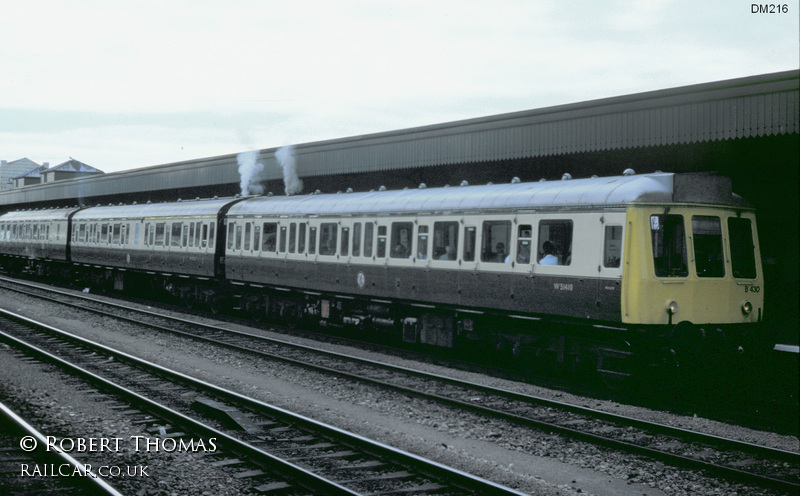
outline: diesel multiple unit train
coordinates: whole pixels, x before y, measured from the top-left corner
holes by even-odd
[[[710,354],[738,353],[770,343],[762,325],[764,295],[755,214],[731,189],[730,179],[711,174],[627,173],[623,176],[502,184],[349,193],[251,197],[140,204],[13,211],[0,216],[0,255],[3,266],[13,272],[28,271],[121,290],[147,282],[149,291],[166,291],[190,305],[215,310],[232,306],[256,318],[277,318],[289,323],[312,320],[321,324],[395,335],[398,340],[450,348],[466,347],[516,357],[522,361],[556,363],[569,368],[585,365],[607,377],[627,377],[633,366],[673,364]]]

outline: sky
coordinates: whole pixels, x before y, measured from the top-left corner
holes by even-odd
[[[294,144],[380,132],[800,68],[799,0],[778,4],[777,13],[753,13],[753,1],[715,0],[582,1],[576,0],[428,0],[388,1],[286,0],[89,1],[28,0],[0,5],[0,158],[10,161],[24,157],[53,166],[73,158],[108,172]]]

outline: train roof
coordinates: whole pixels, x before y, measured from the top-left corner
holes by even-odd
[[[8,212],[0,216],[0,220],[7,221],[33,221],[56,220],[64,220],[68,218],[71,213],[79,209],[79,207],[72,207],[70,208],[40,209],[32,210],[23,210]]]
[[[214,217],[225,205],[239,200],[232,198],[224,198],[222,199],[196,200],[165,203],[97,206],[85,209],[79,212],[74,216],[74,220],[135,219],[150,218],[195,217]]]
[[[717,204],[741,207],[746,206],[739,196],[732,194],[730,179],[706,173],[697,174],[653,173],[649,174],[536,182],[419,189],[279,197],[256,197],[232,206],[228,215],[256,215],[260,214],[281,215],[311,214],[324,215],[368,213],[440,212],[472,210],[543,209],[547,208],[622,207],[631,203],[694,203]]]

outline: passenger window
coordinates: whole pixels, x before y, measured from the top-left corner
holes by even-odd
[[[189,224],[188,245],[190,247],[194,247],[195,243],[195,223],[193,222]]]
[[[195,231],[195,243],[194,243],[196,247],[201,247],[201,242],[207,233],[207,231],[202,223],[197,221]],[[201,228],[203,233],[201,237],[201,235]]]
[[[291,223],[289,230],[289,242],[288,253],[295,253],[296,248],[297,228],[297,223]]]
[[[263,226],[262,251],[274,253],[276,250],[277,223],[264,223]]]
[[[252,226],[250,222],[249,222],[245,224],[244,243],[243,248],[245,251],[249,251],[251,246],[251,236]]]
[[[235,222],[230,222],[228,226],[227,243],[227,249],[229,250],[233,249],[234,244]]]
[[[281,225],[279,233],[278,250],[279,253],[286,253],[286,247],[287,227]]]
[[[750,219],[730,217],[728,220],[728,227],[730,242],[731,260],[733,276],[736,278],[743,278],[752,279],[756,277],[755,248],[753,240],[753,233]]]
[[[306,223],[298,223],[298,248],[297,250],[299,254],[305,254],[306,246]]]
[[[237,251],[241,250],[242,248],[242,226],[238,225],[236,227],[235,249]]]
[[[207,247],[207,240],[214,236],[212,235],[214,234],[209,235],[209,226],[205,224],[203,224],[202,229],[202,246],[203,248]],[[211,228],[211,233],[213,233],[213,224],[210,224]]]
[[[319,255],[325,255],[332,256],[336,254],[337,242],[337,225],[334,223],[321,223],[320,240],[320,246]]]
[[[725,274],[723,253],[722,246],[722,238],[721,223],[719,217],[709,216],[692,216],[692,226],[694,250],[696,270],[698,277],[723,277]]]
[[[656,277],[688,277],[685,232],[682,215],[651,215],[650,220],[651,234],[655,271]]]
[[[353,228],[352,253],[353,256],[360,256],[361,250],[361,233],[362,223],[359,222],[354,224]]]
[[[392,226],[391,247],[392,245],[391,258],[408,258],[411,252],[410,249],[413,232],[413,224],[410,222],[393,222]]]
[[[86,240],[86,225],[84,224],[80,224],[79,228],[78,241],[82,242]]]
[[[531,260],[530,253],[531,255],[532,237],[532,225],[520,225],[518,229],[516,262],[522,264],[530,264]]]
[[[384,258],[386,255],[386,240],[387,226],[378,226],[378,239],[377,258]]]
[[[135,227],[134,240],[133,244],[136,246],[138,246],[139,236],[140,227],[138,223],[134,225],[136,226]]]
[[[165,223],[156,223],[155,227],[154,238],[154,245],[159,246],[163,246],[165,239]],[[102,239],[106,239],[107,228],[108,226],[104,224],[102,227]]]
[[[511,221],[487,221],[483,223],[482,240],[482,252],[481,261],[491,263],[506,263],[510,262],[509,253],[511,230]]]
[[[348,256],[349,252],[349,231],[350,231],[348,227],[341,227],[341,247],[340,252],[342,256]]]
[[[616,268],[620,267],[622,244],[622,226],[615,226],[607,225],[605,228],[603,263],[604,267],[609,268]]]
[[[317,241],[317,227],[310,227],[309,232],[309,254],[313,255],[316,253]]]
[[[365,231],[364,238],[364,257],[371,257],[373,252],[374,223],[370,222],[366,222],[364,227]]]
[[[537,258],[539,265],[571,265],[571,250],[573,230],[573,224],[571,220],[543,220],[539,222],[538,243],[538,253]]]
[[[208,240],[208,244],[211,248],[215,248],[215,223],[211,222],[209,225]],[[205,239],[204,241],[204,246],[205,244]]]
[[[458,256],[458,222],[435,222],[433,228],[433,258],[438,260],[453,261],[457,260]]]
[[[259,251],[261,247],[261,228],[258,224],[254,224],[253,245],[253,250],[255,251]]]
[[[182,223],[173,223],[171,231],[171,246],[179,247],[181,242]],[[117,239],[118,233],[118,225],[114,225],[115,233],[115,239]],[[241,230],[241,227],[238,228]]]
[[[418,231],[417,258],[420,260],[426,260],[428,255],[428,226],[418,226]]]
[[[188,246],[189,234],[189,225],[193,225],[193,223],[191,223],[183,225],[182,242],[181,244],[183,248]],[[124,244],[124,239],[123,242]]]

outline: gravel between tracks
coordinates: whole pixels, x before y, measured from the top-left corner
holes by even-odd
[[[189,340],[167,337],[102,317],[91,317],[9,292],[1,292],[0,306],[60,327],[163,365],[322,421],[467,471],[527,493],[540,495],[591,494],[628,495],[755,494],[751,488],[707,478],[696,472],[678,470],[649,460],[607,451],[582,443],[572,443],[549,434],[528,431],[504,422],[487,420],[415,399],[402,398],[364,386],[354,388],[343,381],[309,372],[298,373],[297,369],[281,364],[268,363],[224,350],[216,350]],[[611,402],[577,397],[565,393],[465,372],[449,370],[453,376],[591,407],[785,449],[798,450],[798,438],[742,428],[695,417],[679,416]],[[28,374],[14,373],[15,367],[2,367],[0,377],[4,384],[17,384],[17,390],[29,390],[34,398],[43,390],[51,402],[64,408],[49,408],[48,413],[65,422],[71,419],[66,413],[70,409],[85,408],[86,400],[69,394],[56,384],[46,388],[46,379],[30,386]],[[167,481],[154,493],[145,488],[140,496],[154,494],[195,495],[197,487],[224,487],[236,494],[231,482],[210,481],[208,485],[198,484],[198,474],[185,472],[180,461],[164,458],[163,471],[153,475]],[[334,345],[325,345],[331,348],[371,358],[386,360],[386,356]],[[440,366],[415,364],[439,373]],[[389,358],[394,363],[409,365],[404,359]],[[125,430],[123,417],[114,429]],[[224,494],[219,489],[210,494]]]

